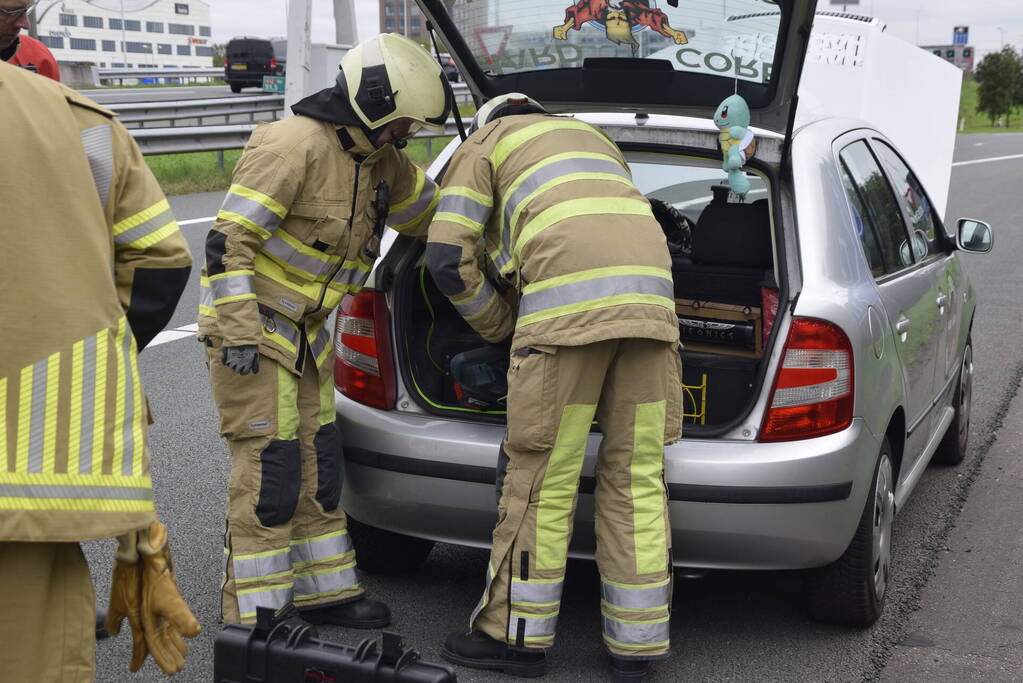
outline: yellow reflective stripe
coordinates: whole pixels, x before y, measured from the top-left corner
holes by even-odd
[[[42,473],[12,472],[2,471],[0,475],[0,484],[13,484],[47,486],[74,486],[148,488],[152,488],[152,478],[148,476],[125,476],[114,473],[110,474]]]
[[[512,604],[520,606],[531,607],[535,608],[556,607],[560,606],[560,601],[546,602],[531,602],[518,600],[520,601],[513,601]],[[527,616],[535,617],[537,614],[531,614]],[[557,615],[557,612],[553,613]]]
[[[133,339],[132,343],[131,364],[134,407],[133,442],[135,446],[134,455],[131,465],[131,475],[139,475],[142,471],[142,463],[145,451],[145,441],[144,422],[147,418],[144,414],[144,400],[137,360],[137,354],[135,350],[135,343]]]
[[[235,554],[235,560],[238,561],[256,559],[290,553],[289,548],[284,548],[282,549],[277,549],[249,554]]]
[[[83,385],[84,357],[84,350],[85,340],[80,340],[72,346],[71,369],[70,404],[68,445],[68,461],[67,472],[76,474],[79,470],[81,443],[82,396],[85,389]]]
[[[245,578],[235,578],[235,583],[239,585],[265,581],[271,581],[289,576],[293,574],[292,570],[288,569],[280,572],[263,576],[257,576]]]
[[[315,249],[306,245],[285,231],[276,232],[275,237],[283,241],[290,247],[302,254],[309,257],[320,261],[324,263],[333,265],[339,262],[343,258],[339,255],[329,255]]]
[[[413,190],[409,196],[397,203],[390,206],[389,211],[395,213],[408,207],[416,201],[421,195],[426,179],[424,171],[416,166],[416,178]]]
[[[241,196],[256,202],[267,208],[283,220],[287,214],[287,209],[281,204],[268,195],[258,191],[239,184],[232,184],[229,188],[228,192]]]
[[[15,472],[28,472],[28,462],[31,420],[32,397],[34,366],[30,365],[21,369],[20,378],[20,389],[18,413],[18,424],[15,451],[16,459]]]
[[[291,353],[297,353],[297,348],[291,341],[280,334],[276,332],[270,332],[265,326],[261,328],[264,337],[273,341],[284,348]]]
[[[633,590],[636,589],[642,589],[657,588],[665,586],[670,583],[670,578],[668,578],[654,582],[642,584],[629,584],[612,581],[601,577],[602,582],[616,587]],[[659,571],[665,569],[663,566]]]
[[[643,650],[665,648],[669,646],[670,642],[669,640],[662,641],[651,643],[646,643],[641,645],[635,644],[623,643],[610,637],[605,634],[603,637],[604,641],[619,648],[630,650]]]
[[[214,300],[214,305],[217,306],[237,301],[248,300],[253,300],[257,298],[257,295],[253,292],[234,295]]]
[[[247,595],[271,591],[283,589],[292,588],[294,583],[293,581],[288,581],[281,583],[257,588],[237,589],[237,595]]]
[[[122,472],[125,446],[124,433],[126,406],[126,377],[120,356],[120,350],[123,346],[124,336],[126,332],[126,319],[122,317],[119,321],[115,339],[115,347],[118,356],[116,361],[115,416],[113,430],[113,472]]]
[[[0,509],[25,510],[95,511],[116,512],[129,512],[152,511],[156,509],[153,501],[139,500],[105,499],[78,499],[56,498],[52,499],[34,498],[0,497]]]
[[[674,305],[673,301],[662,296],[646,294],[626,294],[601,298],[555,308],[548,309],[518,318],[517,327],[523,326],[557,317],[604,308],[632,304],[642,304],[659,306],[674,313]]]
[[[538,196],[553,188],[568,182],[583,180],[596,180],[614,182],[630,186],[632,185],[631,181],[618,175],[609,173],[591,172],[578,172],[564,175],[546,182],[524,198],[515,208],[506,229],[512,229],[517,223],[521,212]]]
[[[433,222],[435,224],[442,222],[448,222],[457,224],[469,229],[476,235],[481,234],[484,228],[483,224],[477,222],[461,214],[449,212],[439,212],[434,215]]]
[[[353,556],[355,552],[353,549],[344,553],[331,556],[320,559],[298,562],[293,562],[292,565],[293,569],[315,565],[338,560],[344,560],[346,557]],[[356,565],[353,561],[352,566]]]
[[[608,154],[588,152],[564,152],[546,158],[534,164],[521,173],[511,184],[508,189],[503,195],[500,210],[503,217],[507,209],[507,203],[515,194],[521,185],[541,169],[552,164],[571,159],[575,160],[580,159],[612,162],[621,165],[621,161],[617,158]],[[519,207],[524,203],[520,202]]]
[[[295,595],[293,601],[297,603],[303,602],[321,597],[332,596],[351,591],[360,589],[361,585],[360,583],[354,583],[356,584],[333,590],[305,595]]]
[[[321,379],[319,385],[319,393],[320,405],[318,415],[318,422],[321,426],[333,423],[336,418],[336,411],[334,393],[333,373],[325,380]],[[328,343],[323,353],[325,354],[329,353],[330,343]],[[313,359],[318,366],[320,363],[320,359]]]
[[[210,276],[204,276],[200,278],[202,284],[209,286],[211,282],[218,280],[240,275],[255,275],[255,270],[241,269],[237,270],[225,271],[225,272]]]
[[[488,207],[493,207],[493,199],[491,195],[485,194],[465,186],[452,186],[444,188],[441,192],[442,197],[451,196],[462,196],[482,205]]]
[[[652,216],[650,205],[647,201],[642,199],[611,197],[592,197],[567,200],[559,203],[543,211],[525,225],[520,232],[513,249],[515,257],[519,258],[526,243],[538,234],[562,220],[587,215],[627,215]]]
[[[207,306],[200,304],[198,308],[200,314],[217,319],[218,315],[216,309],[212,307]]]
[[[664,443],[664,433],[666,416],[666,400],[637,404],[635,410],[633,457],[630,466],[631,484],[633,535],[636,563],[636,573],[640,575],[667,570],[666,550],[667,546],[665,489],[663,485]]]
[[[429,204],[424,209],[424,210],[411,219],[402,223],[387,226],[401,233],[406,228],[422,219],[422,217],[432,211],[437,205],[440,198],[439,193],[435,192]]]
[[[670,606],[666,603],[656,607],[647,607],[635,608],[621,607],[602,599],[600,603],[602,609],[602,613],[612,618],[610,614],[606,614],[605,609],[608,610],[626,613],[648,613],[652,611],[662,610],[662,609],[666,610]]]
[[[331,574],[353,568],[356,566],[356,562],[354,561],[348,563],[333,567],[317,570],[295,571],[295,577],[301,577],[316,576],[320,575]]]
[[[92,471],[99,472],[102,466],[105,443],[106,421],[105,417],[106,405],[108,354],[109,334],[106,329],[98,333],[97,338],[95,362],[95,375],[93,411],[93,433],[91,459]],[[115,468],[114,472],[121,472]]]
[[[590,404],[565,405],[560,421],[556,441],[549,457],[540,491],[536,520],[536,568],[542,570],[564,569],[566,561],[570,524],[590,426],[597,406]]]
[[[49,355],[47,363],[46,407],[43,446],[43,453],[42,472],[46,473],[55,472],[56,432],[58,420],[57,412],[58,408],[60,376],[60,366],[61,358],[59,352]]]
[[[296,438],[299,425],[298,398],[298,379],[282,365],[278,364],[277,386],[278,390],[278,423],[277,438],[284,440],[292,440]]]
[[[217,215],[217,219],[233,222],[257,234],[264,240],[268,239],[271,233],[248,218],[240,214],[222,209],[220,209]]]
[[[584,270],[554,277],[526,285],[522,291],[523,295],[545,290],[553,287],[605,277],[620,275],[644,275],[663,278],[672,282],[672,275],[669,270],[650,266],[636,266],[615,266]]]
[[[616,155],[621,153],[616,145],[599,131],[591,126],[582,122],[568,119],[563,119],[533,124],[517,131],[504,138],[497,144],[491,157],[492,163],[496,170],[517,147],[543,134],[558,130],[577,130],[593,134],[615,151]]]
[[[8,449],[7,438],[7,421],[6,417],[7,411],[7,378],[3,376],[0,380],[0,414],[4,419],[0,420],[0,467],[6,466],[7,462]]]
[[[330,532],[317,536],[304,538],[299,540],[291,541],[289,545],[292,546],[298,546],[332,538],[340,537],[348,534],[348,530],[341,530],[343,531]]]
[[[167,200],[163,199],[148,208],[143,210],[116,223],[113,228],[113,235],[116,236],[129,230],[155,217],[164,212],[170,211],[170,206]],[[173,216],[169,219],[173,222]]]
[[[179,231],[178,223],[171,217],[166,225],[131,242],[124,244],[118,245],[118,249],[130,248],[137,249],[144,249],[159,242],[169,236]]]
[[[288,278],[283,269],[274,261],[261,252],[256,254],[254,261],[255,269],[258,274],[271,280],[275,283],[292,290],[314,301],[318,300],[323,283],[309,283],[305,284],[297,283]]]

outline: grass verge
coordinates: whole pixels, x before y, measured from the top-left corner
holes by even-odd
[[[173,195],[224,190],[228,188],[234,167],[241,155],[242,149],[224,151],[224,171],[217,167],[217,152],[204,152],[180,154],[158,155],[146,157],[146,163],[153,172],[166,195]]]
[[[961,94],[959,119],[966,122],[960,133],[988,133],[1011,132],[1023,132],[1023,113],[1018,109],[1006,120],[1011,126],[996,127],[991,125],[990,118],[985,114],[977,111],[978,93],[979,84],[972,80],[963,82]]]

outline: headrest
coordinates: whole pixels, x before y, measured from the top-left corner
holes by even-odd
[[[727,203],[727,192],[715,192],[714,200],[702,211],[693,236],[693,261],[699,264],[768,269],[773,266],[771,228],[768,200],[762,199],[749,203]]]

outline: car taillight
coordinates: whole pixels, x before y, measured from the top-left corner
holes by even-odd
[[[389,314],[384,293],[372,290],[364,290],[357,294],[344,297],[337,316],[334,341],[336,354],[334,374],[336,388],[348,398],[370,406],[387,410],[393,409],[396,398],[396,383],[395,370],[390,340]]]
[[[833,433],[846,428],[851,424],[854,401],[854,372],[852,347],[847,335],[837,326],[824,320],[796,317],[792,322],[784,348],[781,365],[774,382],[769,406],[759,437],[760,441],[784,441],[811,438]]]
[[[230,66],[230,60],[225,57],[223,61],[224,67],[227,68]]]
[[[277,66],[277,62],[275,58],[271,58],[270,61],[269,66],[269,70],[272,72],[276,70]]]

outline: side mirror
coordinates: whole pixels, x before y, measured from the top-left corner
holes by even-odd
[[[957,225],[956,244],[958,249],[969,252],[980,253],[990,252],[993,246],[993,232],[991,226],[985,222],[967,218],[960,218]]]

